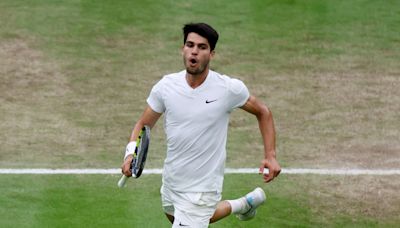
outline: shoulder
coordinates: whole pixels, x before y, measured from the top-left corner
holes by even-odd
[[[184,75],[184,71],[180,71],[182,72],[178,72],[165,75],[155,84],[158,86],[170,86],[174,84],[179,83]]]
[[[222,80],[223,80],[229,91],[234,92],[232,93],[237,94],[244,90],[247,90],[247,88],[244,82],[241,80],[237,78],[231,77],[232,76],[218,74],[219,79]]]
[[[187,71],[184,70],[182,71],[173,73],[165,75],[164,75],[162,79],[164,80],[175,81],[173,80],[178,80],[185,76],[185,72]]]

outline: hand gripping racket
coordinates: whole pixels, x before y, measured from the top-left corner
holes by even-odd
[[[133,159],[131,164],[131,168],[132,176],[138,179],[141,175],[145,165],[146,159],[150,141],[150,127],[146,125],[141,129],[137,141],[137,145],[135,151],[133,155]],[[120,188],[124,186],[128,177],[124,175],[123,175],[118,182],[118,185]]]

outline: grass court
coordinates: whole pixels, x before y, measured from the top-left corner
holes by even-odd
[[[23,1],[1,0],[0,5],[0,168],[116,168],[120,166],[125,146],[134,123],[141,113],[151,86],[165,74],[182,70],[180,51],[183,42],[181,28],[187,22],[205,21],[217,29],[220,35],[211,67],[218,72],[239,78],[245,82],[251,93],[263,100],[272,110],[276,124],[278,159],[283,168],[337,168],[400,169],[400,91],[400,42],[398,29],[400,25],[400,2],[394,0],[372,1],[363,0],[347,1],[340,0],[196,1],[157,1],[29,0]],[[0,175],[0,227],[170,227],[161,210],[159,192],[161,177],[157,175],[145,175],[121,190],[116,187],[117,175],[8,175]],[[225,179],[223,198],[228,199],[240,196],[260,185],[267,193],[267,202],[252,221],[240,222],[232,216],[210,227],[398,227],[400,223],[399,175],[387,176],[282,175],[270,184],[263,184],[260,176],[249,174],[228,174]],[[226,166],[232,168],[255,168],[262,156],[262,146],[255,118],[238,110],[232,114],[228,139],[228,156]],[[161,168],[165,152],[162,121],[153,130],[147,168]]]

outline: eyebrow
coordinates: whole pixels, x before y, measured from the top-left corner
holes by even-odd
[[[192,41],[187,40],[185,43],[186,44],[192,44],[200,46],[204,46],[208,47],[210,46],[206,43],[196,43]]]

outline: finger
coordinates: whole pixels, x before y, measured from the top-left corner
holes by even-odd
[[[280,168],[278,169],[273,170],[272,175],[273,173],[273,177],[276,177],[280,174],[281,170]]]
[[[269,170],[271,171],[265,176],[265,181],[268,182],[272,181],[274,178],[278,176],[280,171],[276,172],[277,171],[273,171]]]
[[[121,173],[125,175],[125,166],[124,163],[121,167]]]
[[[125,171],[123,174],[128,177],[131,177],[132,175],[133,174],[129,171]]]
[[[267,183],[273,180],[274,179],[273,175],[269,174],[264,174],[264,182]]]
[[[269,163],[265,160],[263,160],[260,165],[259,171],[260,175],[261,173],[265,173],[265,167],[268,171],[269,167]]]
[[[262,164],[259,169],[259,174],[263,174],[264,172],[264,167]]]
[[[124,175],[129,177],[133,174],[131,174],[130,165],[129,164],[125,164],[123,167],[123,171],[122,169]]]
[[[280,168],[276,173],[275,177],[276,177],[280,174],[281,170]]]
[[[279,173],[281,171],[277,172],[273,170],[269,170],[267,167],[264,172],[264,180],[265,182],[269,182],[273,180]]]

